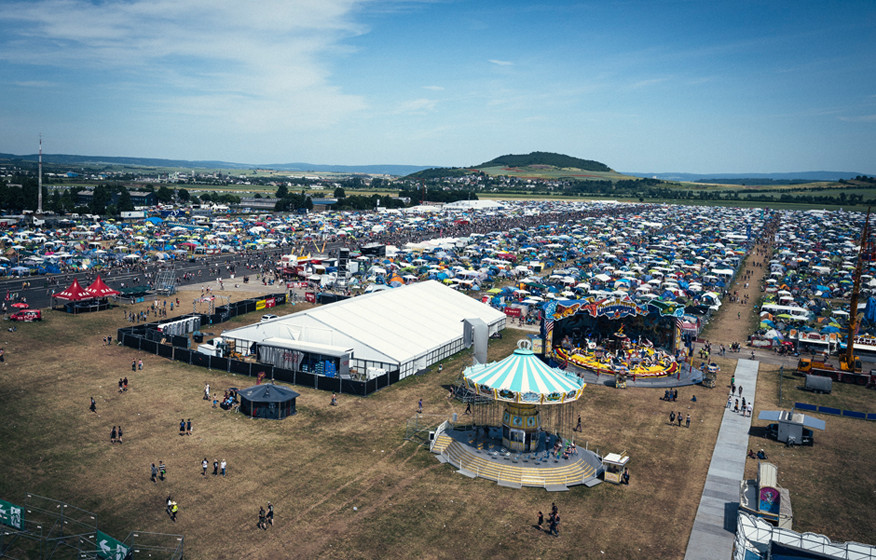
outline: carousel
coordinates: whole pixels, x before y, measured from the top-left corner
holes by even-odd
[[[464,382],[468,392],[468,407],[462,418],[440,430],[432,449],[441,460],[458,467],[461,473],[495,480],[506,486],[538,486],[562,489],[575,484],[586,484],[602,472],[602,465],[596,454],[576,446],[573,436],[578,428],[574,419],[574,404],[581,396],[586,385],[578,376],[548,366],[532,352],[530,341],[522,339],[513,354],[498,362],[471,366],[464,371]]]
[[[553,351],[557,360],[566,365],[570,364],[600,374],[615,375],[623,377],[643,378],[676,375],[679,367],[674,357],[663,350],[656,348],[648,339],[633,340],[623,332],[623,325],[618,332],[613,333],[601,344],[589,339],[584,341],[584,346],[574,347],[567,338]]]
[[[601,375],[606,379],[615,379],[615,387],[625,387],[629,379],[635,385],[656,387],[685,385],[700,382],[701,371],[682,368],[676,357],[684,348],[684,334],[679,326],[684,316],[684,306],[655,300],[641,301],[632,299],[628,296],[613,296],[605,298],[589,297],[581,300],[553,301],[546,303],[543,309],[541,334],[545,356],[552,358],[566,370],[573,371],[589,382],[602,382]]]

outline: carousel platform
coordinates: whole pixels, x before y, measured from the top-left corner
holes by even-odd
[[[597,478],[602,472],[602,462],[594,452],[579,448],[576,454],[568,458],[548,456],[543,438],[538,452],[526,453],[510,451],[502,447],[501,428],[491,426],[487,436],[483,436],[483,429],[477,431],[471,426],[457,428],[448,428],[437,436],[432,451],[442,463],[448,463],[457,468],[458,473],[471,478],[479,477],[495,481],[501,486],[514,488],[539,487],[551,491],[567,491],[571,486],[582,485],[593,486],[601,481]]]
[[[630,375],[626,377],[626,387],[665,388],[670,388],[694,385],[702,382],[705,374],[696,367],[692,367],[688,364],[679,364],[680,375],[677,373],[669,376],[651,377],[638,377],[634,380]],[[566,369],[566,371],[575,373],[588,384],[615,387],[615,376],[610,374],[598,373],[592,370],[570,363]]]

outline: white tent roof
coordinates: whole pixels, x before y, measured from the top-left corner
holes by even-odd
[[[505,317],[504,313],[435,281],[426,281],[398,288],[363,295],[271,320],[223,332],[223,337],[260,343],[269,338],[283,338],[338,347],[350,347],[354,349],[353,358],[401,364],[426,358],[431,351],[442,347],[463,336],[463,318],[480,318],[488,325],[490,333],[496,332]]]

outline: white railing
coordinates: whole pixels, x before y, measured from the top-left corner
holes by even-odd
[[[876,547],[870,545],[853,542],[835,543],[823,535],[812,533],[800,533],[787,529],[778,528],[755,516],[740,512],[737,519],[737,530],[735,543],[734,560],[745,560],[747,551],[762,555],[771,540],[807,551],[815,552],[840,560],[871,560],[876,559]]]
[[[448,425],[448,421],[444,421],[435,429],[434,437],[430,443],[430,452],[433,450],[434,446],[437,441],[439,437],[446,429]]]

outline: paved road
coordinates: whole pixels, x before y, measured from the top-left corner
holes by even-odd
[[[709,560],[730,558],[735,537],[736,521],[739,502],[740,483],[743,479],[747,455],[751,418],[735,412],[729,408],[725,408],[703,491],[686,551],[685,560]],[[758,374],[758,362],[740,358],[734,375],[738,384],[746,389],[745,397],[752,401],[755,394]]]
[[[192,277],[184,283],[192,283],[213,281],[217,278],[230,278],[234,266],[235,277],[254,276],[260,265],[272,270],[279,257],[285,250],[278,249],[249,254],[224,254],[213,256],[202,257],[193,262],[176,260],[173,264],[178,278],[186,274]],[[34,308],[45,308],[51,306],[51,294],[66,288],[75,277],[86,288],[95,276],[95,272],[78,272],[76,273],[36,276],[20,279],[9,279],[0,281],[0,300],[4,300],[8,305],[25,297],[28,304]],[[160,270],[168,267],[154,264],[133,266],[129,269],[117,268],[103,270],[99,272],[102,278],[111,288],[118,289],[122,287],[144,286],[153,281]],[[22,286],[25,281],[30,283],[30,287],[23,290]],[[146,272],[152,274],[152,279],[147,280]]]

